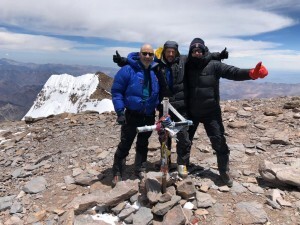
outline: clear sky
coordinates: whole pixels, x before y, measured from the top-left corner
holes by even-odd
[[[300,81],[300,0],[294,0],[201,0],[150,0],[113,0],[109,1],[97,0],[0,0],[0,58],[8,58],[24,62],[47,63],[81,64],[116,67],[112,60],[112,56],[117,49],[124,56],[133,51],[137,51],[142,43],[149,42],[155,49],[168,40],[178,41],[180,53],[186,54],[191,40],[196,37],[202,38],[211,51],[221,51],[226,46],[230,54],[230,58],[224,62],[244,68],[254,67],[259,60],[269,69],[270,74],[296,74]]]

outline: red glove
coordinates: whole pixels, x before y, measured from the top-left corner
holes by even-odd
[[[250,69],[249,74],[250,77],[254,80],[258,78],[263,78],[268,75],[268,71],[262,64],[262,62],[259,62],[254,69]]]

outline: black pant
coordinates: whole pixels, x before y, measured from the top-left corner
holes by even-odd
[[[153,125],[155,122],[155,115],[148,116],[134,112],[135,111],[126,110],[125,112],[126,120],[126,124],[122,125],[121,130],[121,140],[118,146],[114,156],[113,169],[113,175],[119,172],[122,176],[123,168],[125,164],[125,159],[128,155],[131,147],[134,140],[137,135],[135,165],[135,171],[137,172],[141,170],[142,166],[147,160],[148,146],[149,142],[149,138],[153,132],[146,132],[137,134],[136,130],[137,127],[148,125]]]
[[[183,127],[177,134],[177,139],[178,139],[176,148],[177,154],[177,164],[180,165],[189,165],[190,154],[191,146],[191,142],[189,138],[188,127]]]
[[[230,153],[224,134],[224,126],[223,126],[221,113],[217,112],[219,113],[215,113],[205,116],[196,118],[190,117],[190,118],[193,122],[193,126],[189,126],[189,136],[191,143],[192,141],[196,131],[199,124],[199,123],[203,123],[206,132],[210,140],[212,147],[216,152],[217,156],[218,166],[220,172],[224,172],[229,170],[229,153]]]

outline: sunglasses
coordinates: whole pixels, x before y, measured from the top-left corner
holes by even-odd
[[[192,52],[193,54],[198,53],[202,53],[204,52],[200,49],[193,49]]]
[[[142,52],[140,53],[144,56],[150,55],[148,56],[152,57],[154,56],[154,53],[146,52]]]

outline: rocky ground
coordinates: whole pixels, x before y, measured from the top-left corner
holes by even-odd
[[[190,174],[185,180],[179,179],[175,170],[171,170],[167,193],[161,194],[160,174],[158,168],[160,153],[156,133],[151,136],[146,178],[139,180],[133,175],[134,145],[127,159],[126,176],[115,188],[111,187],[112,176],[111,171],[113,156],[119,141],[120,127],[115,121],[116,117],[114,113],[97,114],[92,112],[81,114],[63,114],[26,123],[22,121],[0,123],[0,225],[20,224],[56,224],[209,224],[300,224],[300,97],[286,97],[282,98],[230,101],[222,101],[223,117],[227,140],[231,151],[230,164],[231,172],[234,178],[233,188],[221,185],[216,168],[216,158],[211,148],[203,127],[199,126],[192,150]],[[176,161],[175,149],[172,149],[172,162]],[[117,215],[120,222],[113,222],[114,217],[108,215]],[[99,220],[105,216],[107,221]]]

